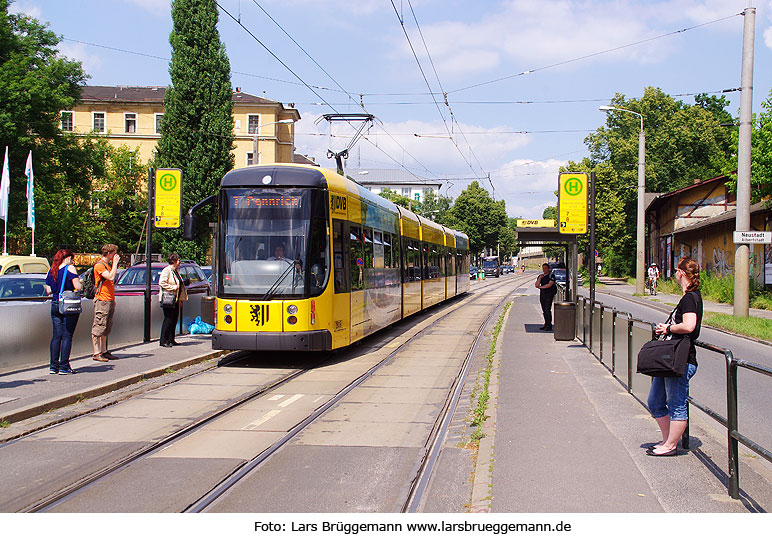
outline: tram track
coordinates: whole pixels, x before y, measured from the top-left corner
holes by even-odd
[[[97,483],[105,480],[111,475],[136,463],[158,451],[184,439],[229,413],[295,379],[313,369],[322,366],[336,355],[332,354],[312,366],[297,370],[226,406],[215,411],[166,437],[139,450],[40,500],[20,510],[24,512],[43,512],[50,511]],[[479,288],[465,296],[465,300],[455,307],[445,309],[445,313],[411,336],[401,345],[389,353],[379,362],[350,383],[336,395],[312,413],[283,437],[250,461],[243,464],[208,492],[185,509],[186,513],[205,511],[238,482],[246,477],[316,419],[334,407],[344,397],[419,338],[424,336],[432,326],[448,317],[467,303],[503,286],[496,284]],[[452,413],[469,369],[469,364],[490,318],[500,305],[496,306],[478,328],[476,340],[467,354],[465,364],[455,381],[454,386],[427,442],[426,451],[406,502],[406,510],[410,510],[410,503],[418,503],[422,492],[431,473],[432,458],[436,458],[436,447],[441,446],[447,428],[446,417]],[[248,357],[248,353],[234,353],[226,364],[234,364]],[[508,296],[530,280],[526,281],[511,288]]]
[[[208,493],[192,504],[182,512],[197,513],[209,511],[213,505],[231,489],[256,470],[267,460],[312,423],[334,407],[353,390],[358,387],[401,352],[409,348],[414,341],[424,336],[432,328],[427,326],[357,379],[352,382],[322,406],[313,412],[279,440],[252,460],[237,470]],[[468,352],[451,390],[427,440],[422,457],[401,512],[413,512],[417,511],[448,429],[450,419],[455,409],[475,353],[485,330],[492,317],[503,304],[498,303],[478,328],[475,340]],[[481,296],[502,286],[494,285],[487,288],[479,289],[472,295]],[[457,310],[461,308],[463,304],[432,322],[432,326],[449,317]],[[505,299],[519,288],[528,283],[529,279],[513,287],[503,298]]]

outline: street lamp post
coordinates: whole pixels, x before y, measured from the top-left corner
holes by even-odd
[[[253,160],[255,164],[258,156],[258,145],[259,129],[265,126],[280,124],[292,124],[296,121],[292,119],[284,119],[277,121],[271,122],[259,125],[255,129],[255,133],[253,139]]]
[[[645,197],[645,134],[643,126],[643,118],[642,114],[626,109],[610,106],[600,106],[600,111],[620,111],[634,114],[640,118],[639,146],[638,151],[638,181],[637,204],[636,247],[636,294],[644,295],[644,283],[645,265],[644,261],[645,231],[645,211],[644,207]]]

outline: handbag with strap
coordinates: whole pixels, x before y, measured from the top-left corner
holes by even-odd
[[[81,297],[79,292],[69,291],[64,291],[64,287],[67,279],[67,266],[64,269],[58,300],[58,309],[59,313],[64,315],[77,314],[81,313],[82,311]]]
[[[176,304],[176,292],[172,292],[162,289],[161,288],[160,297],[160,303],[161,307],[174,307]]]
[[[649,341],[642,346],[638,354],[637,365],[637,372],[652,377],[682,377],[686,372],[691,344],[691,337],[686,335],[675,337],[669,336],[662,336],[656,339]],[[677,308],[675,308],[665,323],[670,323]]]

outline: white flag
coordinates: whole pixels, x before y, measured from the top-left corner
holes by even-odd
[[[0,216],[7,224],[8,216],[8,206],[10,187],[10,182],[8,158],[8,147],[6,147],[1,179],[0,186]]]
[[[32,151],[29,152],[25,170],[25,175],[27,178],[27,189],[26,193],[28,202],[27,223],[27,227],[31,227],[34,231],[35,225],[35,215],[34,192],[34,179],[32,163]]]

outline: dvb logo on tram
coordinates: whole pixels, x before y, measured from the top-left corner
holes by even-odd
[[[330,194],[330,203],[331,209],[333,213],[341,211],[345,212],[347,207],[347,197],[333,194]]]

